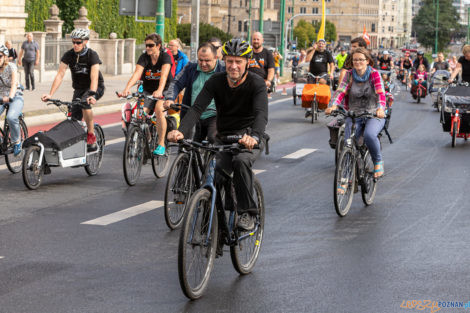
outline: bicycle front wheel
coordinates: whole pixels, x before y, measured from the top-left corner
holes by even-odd
[[[13,153],[5,155],[5,159],[7,167],[12,173],[17,173],[21,172],[22,168],[22,164],[25,153],[24,149],[22,149],[21,153],[16,156],[15,157]],[[21,142],[23,142],[28,136],[28,132],[27,127],[23,119],[21,118],[19,119]],[[9,139],[10,141],[11,143],[11,139]]]
[[[37,189],[41,184],[44,171],[44,159],[41,166],[39,166],[40,158],[40,148],[37,146],[32,146],[27,149],[24,157],[22,167],[22,171],[23,181],[27,188],[31,190]]]
[[[209,224],[211,220],[211,193],[205,189],[198,189],[191,198],[188,208],[188,212],[180,235],[178,251],[178,269],[180,285],[184,294],[189,298],[194,300],[200,298],[203,294],[207,286],[213,266],[215,257],[217,243],[218,233],[217,215],[212,216],[212,224],[210,229]]]
[[[345,127],[344,125],[339,129],[338,134],[339,132],[337,142],[335,149],[335,166],[337,165],[344,146],[344,131]]]
[[[334,185],[334,203],[336,212],[339,216],[344,217],[348,213],[351,206],[353,197],[353,193],[355,186],[355,158],[353,154],[353,150],[350,148],[345,148],[342,153],[339,159],[338,163],[336,167]]]
[[[457,131],[458,125],[456,121],[454,122],[453,122],[452,139],[451,147],[455,147],[456,143],[457,134],[458,130]]]
[[[176,158],[169,172],[165,191],[164,206],[165,221],[168,227],[173,230],[180,226],[183,220],[186,207],[195,186],[194,177],[190,165],[190,156],[186,153],[180,153]]]
[[[85,166],[85,170],[89,176],[93,176],[97,174],[101,166],[104,152],[105,140],[104,133],[102,129],[99,125],[95,124],[94,126],[95,130],[94,132],[96,137],[96,143],[99,149],[95,152],[87,153],[87,165]]]
[[[143,150],[144,140],[142,133],[138,127],[130,126],[128,130],[125,144],[123,154],[123,170],[125,179],[127,184],[131,186],[135,185],[140,175],[141,170],[143,162],[144,152]]]
[[[368,206],[372,204],[375,197],[377,186],[377,181],[374,177],[375,167],[371,157],[369,151],[366,151],[364,158],[364,175],[361,190],[362,197],[364,204]]]
[[[254,191],[258,206],[258,213],[255,225],[257,225],[257,230],[252,232],[239,232],[239,237],[246,237],[239,241],[238,244],[230,247],[230,250],[232,263],[237,272],[243,275],[248,274],[253,270],[259,255],[264,232],[265,209],[264,202],[264,197],[261,185],[255,177],[254,184]]]

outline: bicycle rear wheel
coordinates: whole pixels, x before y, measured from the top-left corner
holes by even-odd
[[[350,148],[344,148],[336,167],[334,185],[334,203],[336,212],[339,216],[344,217],[348,213],[352,203],[354,187],[355,187],[355,158],[353,154],[353,150]]]
[[[141,170],[143,162],[144,153],[143,149],[144,141],[143,135],[139,128],[131,125],[128,130],[125,144],[123,154],[123,170],[125,179],[127,184],[131,186],[135,185],[140,175]]]
[[[153,155],[153,150],[157,149],[159,136],[156,131],[156,127],[155,126],[151,128],[153,133],[152,136],[153,140],[152,145],[152,167],[154,174],[157,178],[161,178],[165,176],[167,173],[169,166],[169,158],[170,158],[168,142],[167,143],[166,137],[164,143],[166,148],[165,150],[165,154],[160,156],[161,155]]]
[[[243,275],[248,274],[252,271],[258,258],[262,242],[264,231],[265,210],[264,201],[264,197],[261,185],[255,177],[254,184],[254,190],[257,201],[259,211],[255,225],[257,225],[257,232],[239,232],[239,237],[249,234],[249,236],[239,241],[238,244],[230,247],[230,251],[232,263],[237,272]]]
[[[85,166],[85,170],[89,176],[93,176],[97,174],[101,166],[104,152],[105,140],[104,133],[101,127],[97,124],[94,125],[95,131],[94,131],[96,138],[96,143],[98,147],[98,150],[89,154],[87,152],[87,165]]]
[[[362,197],[364,204],[368,206],[372,204],[375,197],[377,186],[377,181],[374,177],[374,172],[375,170],[374,163],[370,155],[369,151],[366,151],[364,158],[364,175],[363,182],[361,187],[361,191]]]
[[[210,231],[209,228],[211,205],[211,193],[205,189],[199,189],[192,197],[188,206],[188,213],[185,218],[183,227],[180,235],[178,251],[178,270],[180,285],[184,294],[189,298],[194,300],[200,298],[203,294],[207,286],[213,266],[215,257],[217,243],[218,233],[217,215],[214,214]]]
[[[194,190],[195,186],[194,176],[191,169],[190,162],[190,156],[186,153],[180,153],[176,158],[169,172],[165,191],[164,206],[165,220],[168,227],[173,230],[181,225],[188,202]]]
[[[12,173],[17,173],[21,172],[23,160],[25,153],[24,149],[22,149],[21,153],[16,156],[15,157],[13,153],[5,155],[5,159],[7,167]],[[21,118],[19,119],[21,142],[23,142],[28,136],[28,132],[27,127],[23,119]],[[8,138],[8,139],[11,144],[11,138]],[[11,132],[9,132],[9,137],[11,134]]]

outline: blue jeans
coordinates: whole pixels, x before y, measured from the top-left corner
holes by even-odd
[[[356,121],[356,139],[359,139],[363,129],[365,123],[365,127],[363,135],[364,137],[364,141],[370,152],[373,162],[376,163],[382,161],[382,156],[380,148],[380,143],[378,137],[377,137],[383,128],[385,123],[385,119],[371,118],[372,119],[357,118]],[[345,128],[345,139],[350,138],[352,122],[351,118],[347,118]]]
[[[9,105],[9,110],[6,118],[10,127],[10,135],[12,143],[18,143],[21,139],[20,135],[21,135],[20,131],[19,116],[21,115],[24,103],[23,97],[18,95],[13,98],[13,100]],[[5,105],[0,105],[0,116],[5,109]]]

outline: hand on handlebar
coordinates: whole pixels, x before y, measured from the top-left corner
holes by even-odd
[[[180,140],[184,139],[184,134],[177,130],[172,130],[174,131],[169,132],[167,136],[168,141],[173,142],[178,142],[176,141]]]
[[[175,104],[174,103],[174,101],[172,100],[166,100],[163,104],[164,109],[170,109],[171,105]]]
[[[52,98],[52,95],[48,94],[44,94],[41,96],[41,100],[44,102],[48,102],[47,101]]]
[[[95,97],[91,96],[89,96],[86,100],[89,105],[93,105],[96,104],[96,100],[97,101]]]
[[[244,134],[242,138],[238,141],[238,143],[245,146],[248,150],[252,150],[255,145],[258,144],[257,140],[250,136],[246,134]]]
[[[267,80],[265,80],[265,83],[268,89],[269,88],[271,87],[271,81]]]
[[[332,111],[333,111],[337,109],[337,106],[335,105],[332,106],[325,109],[325,113],[326,115],[330,115]]]
[[[162,99],[163,97],[163,91],[161,91],[158,89],[156,90],[152,93],[152,95],[153,97],[158,99]]]
[[[123,91],[119,93],[120,92],[117,92],[117,96],[120,97],[126,97],[130,94],[132,93],[128,90],[126,89],[124,90]]]
[[[379,108],[376,110],[376,114],[377,118],[385,118],[385,113],[383,108]]]

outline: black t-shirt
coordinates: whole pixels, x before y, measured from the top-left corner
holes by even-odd
[[[316,51],[315,52],[310,62],[310,66],[309,71],[314,75],[319,75],[328,72],[328,68],[327,64],[334,63],[334,59],[329,51],[326,50],[322,52]]]
[[[151,57],[147,53],[143,53],[138,59],[137,64],[143,66],[144,68],[141,79],[143,81],[143,85],[144,91],[151,93],[158,89],[161,75],[161,69],[164,64],[168,64],[172,65],[172,61],[170,55],[161,49],[159,57],[155,65],[152,64]],[[166,82],[164,90],[167,90],[169,86],[173,79],[171,73],[169,73]]]
[[[252,135],[262,139],[268,119],[268,107],[267,90],[264,80],[258,75],[248,72],[246,79],[242,84],[235,88],[231,88],[227,82],[227,72],[219,72],[213,74],[205,84],[191,108],[186,114],[181,123],[179,130],[187,137],[192,128],[210,103],[214,99],[217,112],[217,133],[223,136],[237,134],[242,134],[249,126],[252,130]]]
[[[466,60],[464,56],[461,56],[458,60],[458,64],[459,62],[462,66],[462,81],[470,83],[470,61]]]
[[[449,69],[449,65],[448,62],[444,61],[442,62],[434,62],[433,68],[437,70],[445,70]]]
[[[82,90],[90,88],[91,80],[90,72],[92,66],[98,64],[102,64],[97,53],[93,49],[88,48],[87,52],[82,55],[78,56],[76,52],[72,49],[66,52],[62,57],[61,61],[69,66],[71,73],[73,85],[72,85],[74,89],[78,89]],[[104,82],[103,77],[101,71],[99,72],[98,85],[100,87],[104,87]]]
[[[391,58],[388,58],[386,61],[384,57],[381,57],[379,60],[380,69],[390,69],[391,67],[391,62],[392,62]]]
[[[248,67],[249,71],[257,74],[263,78],[263,79],[267,79],[268,71],[268,69],[273,68],[275,67],[273,54],[268,50],[265,47],[261,52],[257,53],[253,53],[253,58],[249,60],[249,64]]]

